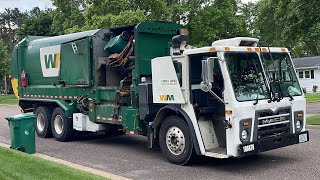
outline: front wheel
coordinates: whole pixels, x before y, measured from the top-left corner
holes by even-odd
[[[67,141],[71,139],[73,134],[73,124],[72,119],[68,118],[65,114],[64,110],[59,107],[53,111],[51,123],[52,133],[55,139],[59,141],[63,142]]]
[[[171,116],[167,118],[166,118],[162,124],[160,128],[159,139],[159,144],[162,152],[167,159],[172,162],[177,164],[184,165],[190,162],[191,158],[193,154],[193,144],[191,139],[190,130],[185,121],[179,117],[175,116]]]

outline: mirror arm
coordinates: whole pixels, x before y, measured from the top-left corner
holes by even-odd
[[[212,95],[224,104],[226,103],[215,93],[210,89],[209,91],[211,95]]]

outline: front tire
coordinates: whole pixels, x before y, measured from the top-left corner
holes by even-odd
[[[59,107],[53,111],[51,123],[52,133],[54,137],[57,141],[65,142],[70,140],[72,138],[73,132],[73,124],[72,119],[68,118],[65,114],[64,110]]]
[[[176,164],[183,165],[189,163],[193,154],[193,144],[191,139],[190,130],[185,121],[179,117],[175,116],[171,116],[167,118],[166,118],[162,124],[160,128],[159,138],[159,142],[160,148],[164,156],[170,161]]]
[[[50,108],[43,106],[41,106],[37,108],[35,112],[36,118],[36,132],[39,137],[43,138],[47,138],[52,137],[51,125],[52,111]]]

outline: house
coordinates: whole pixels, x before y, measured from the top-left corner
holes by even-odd
[[[320,92],[320,56],[317,56],[313,57],[309,57],[299,58],[293,59],[293,61],[301,86],[306,89],[308,93],[313,92],[312,90],[314,85],[317,85],[318,87],[317,92]]]

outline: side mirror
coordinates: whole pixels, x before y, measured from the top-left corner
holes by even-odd
[[[211,57],[205,60],[202,60],[202,81],[200,85],[201,89],[206,92],[208,92],[212,87],[211,83],[214,82],[213,72],[214,66],[214,61],[219,58],[216,57]]]
[[[213,72],[214,66],[215,59],[216,60],[220,60],[220,58],[215,57],[211,57],[205,60],[202,60],[202,81],[205,82],[209,83],[214,82]]]

